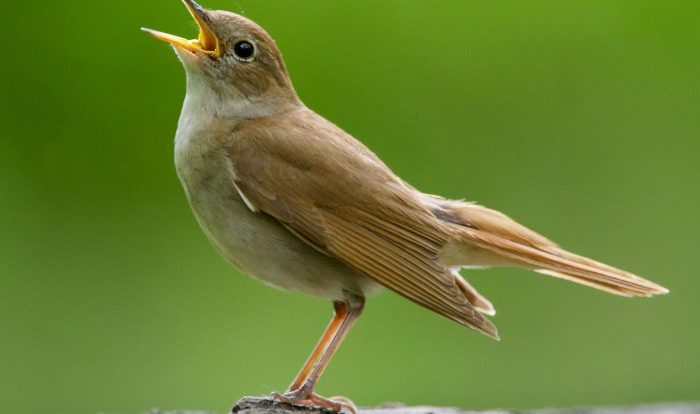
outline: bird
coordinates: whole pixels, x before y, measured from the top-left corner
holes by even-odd
[[[494,339],[500,339],[496,327],[487,317],[495,314],[494,306],[460,275],[459,269],[507,266],[528,269],[621,296],[649,296],[668,293],[666,288],[633,274],[568,251],[498,211],[477,204],[423,193],[399,177],[365,145],[325,118],[308,108],[295,91],[280,50],[270,35],[258,23],[233,12],[204,9],[193,0],[182,0],[198,27],[198,37],[192,40],[142,27],[149,34],[172,45],[186,72],[186,92],[176,131],[174,149],[176,171],[197,222],[216,249],[237,269],[279,289],[303,293],[333,302],[333,319],[286,392],[270,394],[277,401],[354,413],[354,405],[345,397],[327,398],[314,393],[315,385],[338,347],[363,311],[366,297],[386,287],[418,305]]]

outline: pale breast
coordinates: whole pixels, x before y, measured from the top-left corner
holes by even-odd
[[[197,221],[212,243],[225,258],[240,270],[279,288],[335,300],[343,299],[347,293],[365,295],[379,288],[375,282],[351,269],[339,261],[317,251],[291,233],[272,217],[260,212],[254,212],[237,190],[233,180],[231,164],[222,143],[226,129],[200,109],[191,105],[196,101],[188,95],[181,116],[175,141],[175,162],[178,175],[182,183]]]

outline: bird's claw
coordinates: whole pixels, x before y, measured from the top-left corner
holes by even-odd
[[[303,390],[294,390],[282,394],[274,392],[269,395],[273,400],[294,405],[314,407],[326,409],[338,413],[353,414],[357,414],[357,408],[347,397],[337,396],[330,398],[326,398],[314,393],[303,392]]]

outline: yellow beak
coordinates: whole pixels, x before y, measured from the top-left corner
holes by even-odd
[[[184,38],[154,30],[146,28],[140,29],[149,34],[155,38],[171,44],[179,48],[194,52],[200,52],[212,56],[221,56],[221,49],[219,40],[211,29],[208,23],[209,18],[203,8],[197,4],[194,0],[181,0],[185,5],[199,27],[199,34],[198,39],[188,40]]]

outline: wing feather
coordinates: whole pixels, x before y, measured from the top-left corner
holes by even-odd
[[[402,182],[368,149],[335,126],[307,109],[269,119],[258,119],[241,122],[231,134],[227,150],[232,163],[235,184],[245,199],[257,209],[277,219],[294,234],[320,251],[343,262],[407,298],[450,319],[497,339],[497,329],[474,308],[456,282],[450,269],[438,261],[439,253],[452,235],[422,203],[417,192]]]

